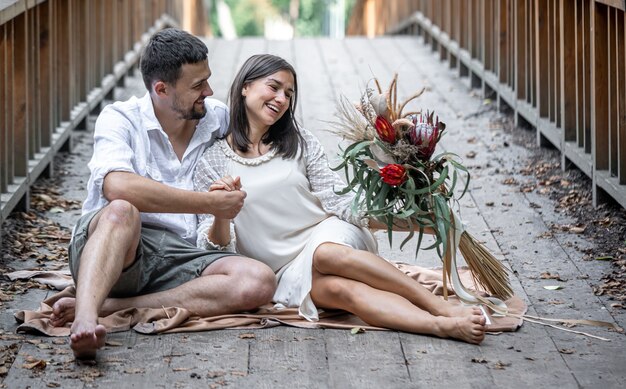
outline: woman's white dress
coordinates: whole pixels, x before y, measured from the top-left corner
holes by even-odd
[[[346,245],[357,249],[378,252],[375,239],[367,228],[367,219],[351,213],[351,195],[338,195],[334,192],[345,186],[337,174],[330,170],[321,144],[309,131],[301,130],[307,146],[301,159],[301,152],[294,159],[284,159],[272,150],[264,155],[256,158],[244,158],[236,154],[225,140],[219,140],[204,153],[196,168],[194,179],[195,191],[207,191],[212,182],[226,175],[241,177],[242,188],[247,194],[243,208],[233,221],[231,232],[231,244],[225,248],[266,263],[277,273],[279,281],[273,300],[277,304],[288,307],[299,307],[300,315],[309,320],[318,320],[318,312],[310,296],[312,280],[312,254],[321,243],[330,242]],[[207,232],[213,221],[213,215],[199,215],[198,246],[212,249],[219,247],[207,240]]]

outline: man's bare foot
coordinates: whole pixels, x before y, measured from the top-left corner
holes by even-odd
[[[97,350],[101,348],[105,345],[106,333],[106,328],[100,324],[92,323],[87,321],[75,320],[71,328],[70,345],[76,359],[95,359]]]
[[[64,297],[55,302],[52,307],[53,311],[50,317],[50,324],[56,327],[62,327],[67,323],[73,321],[75,316],[75,298],[71,297]]]
[[[485,332],[485,326],[486,318],[481,314],[474,314],[463,317],[442,318],[440,329],[441,333],[437,335],[444,337],[450,337],[474,344],[479,344],[484,340]]]

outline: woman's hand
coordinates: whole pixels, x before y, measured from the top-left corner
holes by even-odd
[[[242,186],[241,185],[241,181],[239,176],[233,178],[233,177],[227,175],[213,182],[209,188],[209,191],[220,190],[233,191],[240,190]]]

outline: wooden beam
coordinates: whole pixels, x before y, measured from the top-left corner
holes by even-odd
[[[13,144],[8,145],[14,150],[14,170],[16,176],[26,176],[28,172],[28,146],[29,105],[28,100],[29,82],[28,78],[29,70],[29,58],[28,53],[29,45],[28,16],[26,12],[17,16],[12,22],[14,25],[14,39],[12,88],[14,105],[13,132],[14,135]]]
[[[7,144],[9,128],[9,118],[11,110],[8,107],[8,100],[9,86],[7,80],[7,57],[6,55],[7,47],[10,43],[7,31],[8,23],[0,25],[0,193],[7,191],[8,177],[8,146]]]
[[[526,24],[527,17],[526,8],[526,4],[527,0],[519,0],[514,3],[516,8],[517,17],[515,21],[514,31],[515,39],[514,60],[516,64],[516,76],[515,85],[516,97],[520,100],[526,100],[527,96],[527,92],[526,81],[529,70],[526,65],[527,51],[527,45],[526,47],[528,31]]]
[[[536,98],[539,117],[549,117],[549,90],[550,86],[549,71],[549,42],[550,38],[549,34],[548,11],[548,5],[546,1],[542,0],[535,0],[534,4],[535,10],[535,33],[536,45],[535,49],[536,71],[536,84],[537,98]]]
[[[591,66],[592,72],[591,98],[592,134],[592,156],[596,170],[607,170],[609,167],[609,145],[608,126],[609,128],[608,113],[608,64],[607,60],[608,56],[608,30],[607,26],[608,18],[608,10],[606,5],[596,4],[592,4],[591,21],[591,30],[595,32],[591,42],[591,57],[593,62]]]
[[[507,0],[498,0],[498,10],[496,22],[498,27],[498,77],[499,81],[504,84],[507,84],[509,80],[509,41],[508,37],[510,33],[508,24],[509,10],[507,6]]]
[[[56,44],[57,50],[57,72],[58,76],[57,81],[56,97],[58,117],[59,121],[68,121],[70,117],[71,104],[70,97],[70,90],[74,82],[71,76],[71,66],[70,55],[71,47],[70,26],[72,22],[70,0],[57,0],[56,19],[56,30],[57,40]]]
[[[576,140],[576,97],[577,75],[576,67],[577,63],[576,50],[576,18],[575,11],[576,3],[570,0],[560,0],[560,59],[560,83],[561,89],[560,93],[562,97],[561,102],[561,126],[563,130],[565,141],[572,141]]]
[[[620,185],[626,185],[626,74],[623,73],[626,68],[626,13],[617,16],[617,67],[621,71],[617,72],[618,82],[618,97],[619,101],[618,108],[618,122],[617,141],[619,146],[617,150],[618,162],[617,174]]]
[[[617,9],[613,8],[608,8],[607,22],[608,44],[607,52],[608,56],[607,61],[608,73],[607,78],[608,86],[607,90],[608,96],[608,129],[609,165],[608,169],[613,176],[617,176],[618,172],[618,79],[618,75],[616,74],[618,66],[617,59],[617,20]]]
[[[54,77],[52,71],[52,52],[53,50],[51,46],[53,42],[50,35],[52,26],[51,2],[45,2],[38,7],[39,17],[39,51],[40,79],[38,91],[39,101],[40,122],[41,134],[41,145],[48,148],[52,143],[51,137],[54,130],[53,121],[52,108],[55,102],[52,97],[52,92],[54,89],[52,81]]]

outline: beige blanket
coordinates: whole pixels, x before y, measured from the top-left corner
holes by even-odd
[[[363,329],[380,330],[384,329],[367,325],[357,317],[344,311],[325,311],[320,314],[320,320],[316,322],[309,322],[299,316],[297,308],[277,309],[270,305],[266,305],[253,312],[209,317],[192,316],[186,309],[174,307],[156,308],[135,308],[119,311],[105,317],[100,318],[99,323],[105,326],[109,332],[117,332],[132,329],[140,333],[149,334],[202,331],[231,328],[262,328],[286,325],[304,328],[341,328],[348,329],[359,327]],[[74,296],[74,286],[69,286],[59,293],[43,301],[37,311],[20,311],[15,314],[16,319],[22,323],[17,329],[18,332],[40,333],[50,336],[68,336],[70,332],[70,322],[63,327],[53,327],[49,321],[54,302],[63,297]],[[441,270],[428,269],[412,265],[396,264],[398,268],[423,285],[437,295],[443,295]],[[495,333],[505,331],[514,331],[522,325],[522,319],[510,317],[496,317],[490,316],[491,324],[487,326],[488,332]],[[525,302],[515,296],[506,301],[510,314],[523,315],[527,309]],[[460,269],[461,278],[466,287],[472,285],[471,276],[467,269]],[[452,294],[449,300],[458,302]]]

